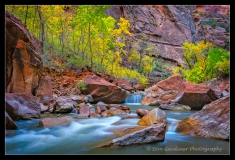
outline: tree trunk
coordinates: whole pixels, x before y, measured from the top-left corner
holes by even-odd
[[[25,24],[26,26],[28,12],[28,6],[27,4],[26,13],[25,20]]]
[[[41,40],[43,44],[45,39],[44,26],[44,22],[42,17],[42,13],[40,7],[38,6],[36,6],[37,11],[39,16],[41,28]]]
[[[141,64],[142,58],[142,56],[141,51],[139,52],[140,58],[138,66],[138,72],[140,73]]]
[[[93,56],[91,42],[91,37],[90,39],[91,33],[91,29],[90,31],[91,27],[91,25],[89,22],[88,29],[88,35],[89,41],[90,55],[90,66],[92,70],[93,66],[93,61],[92,56]]]

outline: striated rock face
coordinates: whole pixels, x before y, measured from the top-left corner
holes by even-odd
[[[225,43],[229,41],[230,37],[227,31],[220,27],[212,28],[207,28],[211,26],[211,22],[217,22],[229,27],[230,5],[215,5],[193,6],[189,7],[185,5],[128,5],[122,6],[112,6],[110,9],[106,10],[106,15],[114,17],[117,21],[121,16],[129,20],[131,24],[130,29],[132,33],[131,40],[135,43],[137,38],[141,37],[141,34],[144,33],[149,38],[150,44],[158,47],[158,50],[153,53],[155,54],[159,54],[159,57],[167,61],[177,62],[175,64],[179,64],[183,63],[183,53],[182,44],[187,41],[194,43],[200,40],[206,40],[215,43],[220,46],[224,48]],[[209,19],[203,15],[206,14],[212,17],[212,19]],[[129,44],[130,49],[133,44]],[[216,18],[220,15],[222,16],[220,18]],[[200,21],[204,21],[203,23]]]
[[[40,116],[41,109],[40,104],[36,97],[31,94],[31,92],[27,92],[23,93],[5,93],[6,111],[13,120],[26,119],[39,118]]]
[[[127,96],[127,92],[123,90],[115,85],[111,83],[110,83],[102,78],[95,75],[89,75],[85,77],[84,76],[83,81],[86,83],[87,89],[83,91],[85,95],[86,94],[90,94],[93,97],[94,101],[93,103],[97,103],[97,102],[101,101],[108,104],[116,104],[124,102],[124,101]]]
[[[166,102],[169,100],[174,100],[179,93],[184,89],[184,83],[183,79],[181,75],[177,75],[170,77],[162,81],[157,83],[151,87],[147,89],[146,90],[146,96],[144,96],[141,102],[141,104],[146,105],[148,105],[156,101],[161,100],[162,102]]]
[[[192,115],[178,123],[177,128],[177,132],[179,132],[183,134],[187,134],[204,137],[209,138],[211,138],[230,139],[230,95],[221,98],[211,103],[204,106],[202,110]]]
[[[216,95],[214,91],[212,91],[210,87],[203,84],[197,84],[185,83],[185,88],[183,94],[176,98],[178,103],[190,106],[192,110],[200,110],[204,105],[209,103],[217,99]]]
[[[167,124],[166,117],[166,113],[160,109],[156,108],[152,110],[149,113],[144,116],[138,121],[138,125],[143,126],[150,126],[154,124]]]
[[[110,15],[116,18],[123,17],[129,20],[131,24],[131,31],[134,37],[140,36],[142,32],[146,34],[151,42],[159,48],[157,52],[162,58],[171,60],[178,63],[182,63],[183,58],[181,53],[183,52],[181,46],[186,40],[191,42],[197,40],[196,29],[193,20],[191,16],[190,11],[187,7],[183,6],[179,6],[167,5],[168,6],[160,5],[141,5],[137,6],[131,5],[133,6],[119,6],[121,12],[117,12],[117,7],[113,7],[106,12],[106,14]],[[116,11],[110,11],[114,9]],[[114,15],[119,14],[121,15]]]
[[[227,5],[198,5],[196,6],[195,6],[197,11],[201,12],[199,13],[215,14],[218,13],[216,14],[221,14],[229,16],[230,14],[230,7]]]
[[[42,42],[41,42],[31,35],[24,24],[10,13],[5,10],[5,18],[6,26],[5,24],[6,42],[6,49],[5,53],[6,57],[6,92],[15,93],[30,92],[35,94],[35,90],[39,84],[39,77],[42,66],[42,62],[39,54],[42,54],[43,52]]]
[[[8,114],[9,113],[5,112],[5,129],[11,130],[12,129],[17,129],[18,127],[11,118]]]
[[[146,128],[145,127],[141,128],[130,129],[130,131],[126,131],[127,134],[121,137],[114,139],[111,141],[99,147],[111,147],[124,146],[137,144],[141,144],[155,142],[162,141],[165,139],[166,125],[164,124],[155,124],[151,126]],[[140,131],[135,131],[138,130]],[[129,133],[130,132],[132,133]]]

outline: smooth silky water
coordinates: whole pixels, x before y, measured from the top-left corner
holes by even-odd
[[[167,111],[165,110],[168,122],[168,126],[164,141],[138,145],[113,148],[99,148],[97,147],[119,136],[110,131],[113,129],[117,129],[126,126],[138,126],[137,123],[140,119],[132,119],[120,120],[124,115],[122,115],[104,118],[97,118],[77,119],[77,113],[62,114],[59,116],[71,116],[77,120],[71,121],[68,126],[58,126],[50,128],[43,128],[39,127],[39,123],[40,119],[14,121],[18,126],[18,130],[13,130],[15,134],[5,137],[5,152],[7,155],[14,154],[85,154],[230,154],[230,145],[229,141],[205,138],[179,134],[175,130],[178,122],[196,112],[197,111]],[[123,104],[127,106],[131,109],[131,115],[136,115],[136,109],[146,109],[150,110],[157,107],[141,105],[135,101],[135,105],[131,105],[131,103]],[[51,117],[55,117],[59,114],[42,114],[40,118]]]

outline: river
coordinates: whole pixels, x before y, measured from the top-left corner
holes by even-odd
[[[61,114],[61,116],[71,116],[77,120],[71,121],[68,126],[58,126],[50,128],[43,128],[39,127],[39,123],[40,119],[14,121],[18,126],[18,130],[14,130],[15,134],[5,137],[5,155],[28,155],[32,154],[49,155],[53,154],[54,155],[65,154],[69,155],[90,154],[133,154],[163,154],[167,155],[174,154],[230,154],[230,142],[223,140],[205,138],[179,134],[175,130],[177,122],[187,117],[196,112],[197,111],[165,111],[168,123],[168,126],[164,141],[147,144],[138,145],[114,148],[98,148],[96,147],[119,136],[114,133],[110,130],[126,126],[137,126],[138,119],[128,119],[122,120],[121,118],[125,115],[121,115],[104,118],[97,118],[77,119],[77,113]],[[136,115],[136,109],[141,108],[150,110],[156,107],[148,106],[141,105],[136,102],[135,105],[130,103],[124,104],[131,109],[131,115]],[[57,114],[42,114],[40,118],[51,117],[56,117]]]

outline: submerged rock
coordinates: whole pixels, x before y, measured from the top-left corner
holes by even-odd
[[[39,121],[39,126],[42,127],[46,127],[50,128],[56,126],[62,126],[67,125],[71,122],[69,121],[74,121],[75,119],[69,116],[64,116],[66,117],[51,118],[43,118],[43,119]]]
[[[165,110],[173,110],[178,111],[191,110],[191,106],[190,108],[189,106],[176,103],[171,103],[173,104],[161,104],[159,107],[160,109]]]

